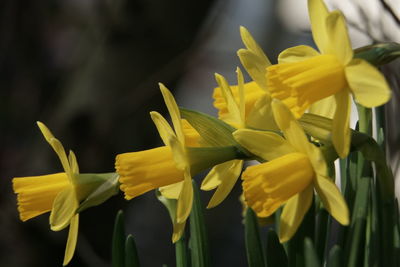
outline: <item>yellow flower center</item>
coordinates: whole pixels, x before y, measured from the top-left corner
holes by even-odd
[[[242,176],[243,182],[243,189],[246,203],[256,212],[259,217],[266,217],[271,215],[278,208],[294,195],[302,191],[311,183],[314,176],[314,171],[310,161],[305,154],[296,152],[288,154],[265,163],[249,167],[245,171]]]
[[[347,86],[344,70],[344,66],[338,60],[336,56],[332,55],[319,55],[306,60],[292,63],[284,63],[271,66],[267,68],[267,84],[273,98],[281,99],[291,110],[297,118],[301,116],[310,105],[315,102],[322,99],[335,94]]]
[[[160,147],[143,151],[119,154],[116,159],[116,168],[117,172],[120,176],[121,190],[125,192],[125,198],[129,200],[137,196],[154,189],[181,181],[184,179],[184,174],[182,170],[177,169],[171,150],[168,146]]]
[[[15,193],[19,195],[17,196],[18,206],[18,210],[20,214],[20,220],[25,221],[42,214],[51,210],[54,200],[59,193],[66,188],[71,185],[67,176],[66,173],[58,173],[54,174],[39,176],[27,177],[13,178],[13,188]]]

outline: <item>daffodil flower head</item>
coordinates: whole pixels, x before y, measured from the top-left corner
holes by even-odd
[[[184,224],[190,213],[193,199],[193,191],[191,177],[191,166],[189,157],[186,147],[186,142],[187,138],[184,133],[179,109],[170,91],[164,85],[160,84],[160,88],[170,115],[172,120],[173,130],[162,115],[154,111],[150,113],[152,119],[165,145],[166,146],[144,151],[120,154],[116,159],[116,170],[120,176],[121,190],[125,192],[126,199],[130,199],[151,190],[158,188],[163,196],[172,199],[177,199],[177,205],[176,218],[174,221],[174,229],[173,242],[177,241],[183,232]]]
[[[79,169],[74,153],[71,150],[68,158],[66,154],[61,142],[55,138],[48,128],[42,122],[37,123],[46,140],[52,147],[58,156],[64,169],[63,173],[54,174],[32,177],[22,177],[13,179],[13,189],[18,195],[18,208],[21,220],[25,221],[44,213],[51,211],[50,216],[50,226],[53,231],[58,231],[70,226],[63,265],[67,265],[73,256],[76,245],[78,230],[79,215],[76,211],[79,206],[79,191],[77,190]]]
[[[267,85],[272,97],[282,100],[298,119],[313,103],[330,96],[334,96],[337,108],[333,116],[334,124],[332,136],[333,143],[340,157],[346,157],[349,151],[350,137],[349,123],[350,111],[350,95],[353,95],[356,101],[366,107],[374,107],[384,104],[390,99],[391,93],[388,85],[382,74],[374,67],[364,60],[353,58],[353,53],[344,17],[340,11],[329,12],[322,0],[309,0],[308,5],[313,38],[318,48],[319,52],[308,46],[299,46],[287,49],[279,55],[279,64],[267,67]]]
[[[247,129],[237,130],[234,134],[235,139],[252,153],[267,161],[261,164],[248,167],[242,175],[243,183],[243,189],[246,203],[261,217],[268,217],[277,210],[280,206],[285,205],[281,216],[280,231],[280,242],[286,242],[293,236],[311,205],[315,189],[329,213],[339,222],[344,225],[349,224],[349,213],[346,203],[335,184],[327,176],[327,167],[323,156],[320,150],[308,141],[307,137],[289,109],[281,101],[273,100],[272,106],[276,122],[285,138],[275,133],[266,131],[258,131]]]

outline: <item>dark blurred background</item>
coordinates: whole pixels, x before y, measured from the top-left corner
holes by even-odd
[[[67,237],[67,231],[51,232],[48,225],[48,213],[23,223],[18,219],[16,196],[12,193],[11,181],[13,177],[40,175],[62,171],[57,157],[42,137],[35,122],[39,120],[46,124],[67,149],[72,149],[76,153],[81,172],[113,172],[115,154],[152,148],[162,144],[149,116],[149,111],[156,110],[164,114],[166,110],[157,83],[162,82],[174,92],[179,105],[216,115],[211,97],[214,86],[214,72],[222,73],[234,84],[235,70],[240,64],[235,52],[243,46],[240,40],[239,25],[246,26],[267,52],[273,63],[281,50],[296,44],[312,44],[308,30],[305,1],[241,0],[172,1],[142,0],[52,0],[32,1],[4,0],[0,3],[0,178],[0,266],[18,266],[22,267],[61,266]],[[69,266],[96,267],[110,266],[112,229],[115,215],[120,208],[125,211],[127,231],[135,237],[142,266],[175,266],[174,248],[170,241],[172,228],[167,212],[151,192],[128,202],[119,194],[100,206],[86,210],[81,215],[77,250]],[[239,183],[232,194],[219,206],[206,212],[213,266],[246,266],[242,223],[241,222],[240,189]],[[202,194],[204,205],[210,199],[212,191]]]

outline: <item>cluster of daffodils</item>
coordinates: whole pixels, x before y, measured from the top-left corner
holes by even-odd
[[[343,225],[349,224],[349,210],[341,193],[328,173],[327,162],[324,152],[326,148],[334,149],[336,157],[345,158],[349,153],[351,141],[351,130],[349,124],[351,99],[368,108],[382,105],[390,99],[391,92],[382,74],[368,62],[354,56],[343,15],[338,11],[329,12],[322,0],[308,0],[313,37],[319,52],[308,46],[297,46],[285,50],[279,55],[278,64],[272,65],[263,51],[245,28],[241,27],[240,32],[245,48],[238,51],[239,59],[253,81],[245,82],[241,69],[237,68],[237,85],[229,85],[223,76],[216,74],[217,87],[214,92],[214,105],[219,111],[218,118],[178,107],[171,93],[163,84],[159,85],[171,119],[172,125],[158,112],[150,112],[151,117],[165,146],[117,155],[115,163],[116,172],[104,174],[80,174],[76,158],[71,150],[68,157],[62,145],[42,123],[38,123],[40,130],[60,159],[64,172],[36,177],[13,178],[14,191],[18,196],[18,208],[21,220],[25,221],[50,211],[50,230],[58,231],[70,226],[64,261],[64,265],[68,264],[73,255],[77,241],[79,213],[89,207],[100,204],[122,189],[127,201],[152,190],[158,190],[163,197],[176,202],[176,208],[172,217],[173,228],[172,241],[177,242],[181,237],[192,208],[193,198],[192,177],[202,171],[211,169],[201,183],[201,190],[216,190],[209,202],[208,209],[221,204],[241,176],[245,208],[250,208],[261,218],[269,217],[281,208],[279,231],[280,242],[286,242],[293,237],[316,196],[320,199],[324,207],[336,221]],[[322,118],[327,122],[328,132],[324,141],[312,133],[318,132],[318,122],[314,126],[315,131],[307,131],[302,121],[313,124],[312,118]],[[260,162],[244,168],[245,162],[251,160]]]

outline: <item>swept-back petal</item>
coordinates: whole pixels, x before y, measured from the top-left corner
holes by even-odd
[[[271,98],[269,94],[262,94],[259,98],[255,103],[253,108],[249,114],[247,114],[246,121],[247,126],[252,128],[266,130],[279,130],[275,122],[271,106]]]
[[[284,135],[290,144],[294,147],[296,151],[302,152],[308,155],[309,142],[303,130],[291,112],[280,100],[274,99],[272,102],[272,107],[275,119],[275,121],[280,129],[281,129]]]
[[[334,115],[336,108],[336,103],[335,96],[333,95],[318,101],[311,105],[308,112],[317,115],[332,119]]]
[[[75,154],[71,149],[69,152],[69,157],[68,157],[71,170],[71,180],[73,184],[77,184],[77,180],[79,172],[79,167],[77,161],[77,159]]]
[[[162,93],[164,100],[170,114],[171,118],[175,131],[176,134],[180,142],[181,142],[183,146],[185,141],[182,129],[180,113],[179,109],[173,96],[171,92],[161,83],[159,83],[160,89]]]
[[[220,168],[213,168],[212,171],[214,170],[213,177],[214,180],[219,180],[220,182],[217,189],[213,195],[207,207],[208,208],[212,208],[220,204],[227,196],[231,191],[235,184],[242,170],[243,164],[243,160],[233,160],[225,163],[221,169],[222,164],[215,166]],[[210,172],[206,178],[210,175]]]
[[[69,187],[60,192],[56,197],[54,201],[50,216],[50,220],[51,230],[58,231],[63,229],[68,226],[77,209],[79,205],[76,195],[75,190],[73,186],[69,186]]]
[[[329,40],[327,34],[325,25],[327,16],[328,16],[329,12],[326,6],[322,0],[308,0],[308,7],[312,33],[314,41],[321,52],[325,53]]]
[[[74,254],[77,242],[78,234],[79,218],[79,214],[77,214],[72,217],[70,224],[68,236],[65,253],[64,257],[63,266],[64,266],[68,265]]]
[[[170,185],[164,186],[159,188],[160,193],[166,198],[171,199],[178,199],[181,192],[184,181],[181,181]]]
[[[353,52],[347,29],[346,23],[343,15],[340,11],[336,10],[331,12],[326,19],[326,28],[328,39],[327,50],[323,52],[336,55],[342,64],[346,65],[352,60],[353,56]]]
[[[67,156],[65,152],[64,148],[59,140],[54,137],[54,136],[48,128],[42,122],[38,121],[37,120],[37,124],[46,140],[51,146],[58,156],[65,171],[70,178],[70,171],[71,173],[70,167]]]
[[[332,133],[332,141],[334,145],[335,149],[340,157],[343,158],[347,156],[349,152],[351,138],[350,134],[351,132],[349,127],[351,107],[350,97],[349,93],[347,89],[345,89],[335,95],[337,108],[336,109],[333,120]]]
[[[284,63],[288,63],[295,62],[310,58],[319,55],[319,54],[320,53],[310,46],[300,45],[301,46],[297,46],[286,49],[279,54],[278,59],[279,64]]]
[[[51,210],[55,198],[61,191],[70,185],[66,172],[47,175],[41,176],[25,177],[13,178],[12,182],[14,191],[17,195],[18,209],[21,221],[25,221],[42,214]]]
[[[314,183],[316,190],[322,201],[324,206],[327,210],[337,221],[343,225],[349,225],[349,211],[346,203],[343,197],[337,187],[329,178],[317,174],[317,176]]]
[[[301,192],[289,199],[284,208],[280,218],[280,226],[279,237],[281,244],[291,239],[293,235],[294,235],[311,205],[313,197],[313,187],[314,186],[310,185]]]
[[[227,105],[228,113],[225,118],[228,121],[236,125],[242,125],[243,127],[244,122],[242,118],[238,103],[235,100],[230,87],[228,83],[225,78],[221,75],[217,74],[215,74],[215,78],[220,88],[226,104]],[[239,97],[240,95],[240,89],[239,91]]]
[[[245,109],[246,109],[245,93],[244,80],[243,74],[240,68],[238,66],[236,70],[237,76],[238,85],[239,99],[239,110],[241,121],[241,123],[244,127],[246,115]]]
[[[185,177],[180,195],[179,196],[177,206],[177,220],[176,218],[177,223],[184,223],[190,214],[192,206],[193,200],[193,193],[192,180],[189,171],[185,171]]]
[[[284,138],[277,134],[272,132],[251,130],[252,129],[239,129],[233,133],[234,139],[247,149],[254,154],[264,159],[269,161],[282,156],[289,153],[295,152],[295,150]]]
[[[170,146],[169,141],[170,143],[171,138],[176,138],[175,132],[173,130],[169,124],[166,120],[160,113],[153,111],[149,113],[158,131],[161,138],[165,145]]]
[[[254,53],[251,51],[244,49],[240,49],[236,52],[243,66],[253,80],[257,83],[259,87],[265,91],[267,91],[266,70],[266,68],[271,64],[267,64]]]
[[[254,39],[250,33],[245,27],[241,26],[240,27],[240,34],[243,42],[248,50],[252,51],[263,63],[263,65],[267,66],[271,64],[268,58],[265,54],[261,48]]]
[[[346,66],[345,71],[347,81],[352,92],[357,102],[364,106],[369,108],[379,106],[385,103],[390,99],[391,95],[391,91],[384,77],[377,69],[367,62],[363,60],[359,59],[354,59]]]

